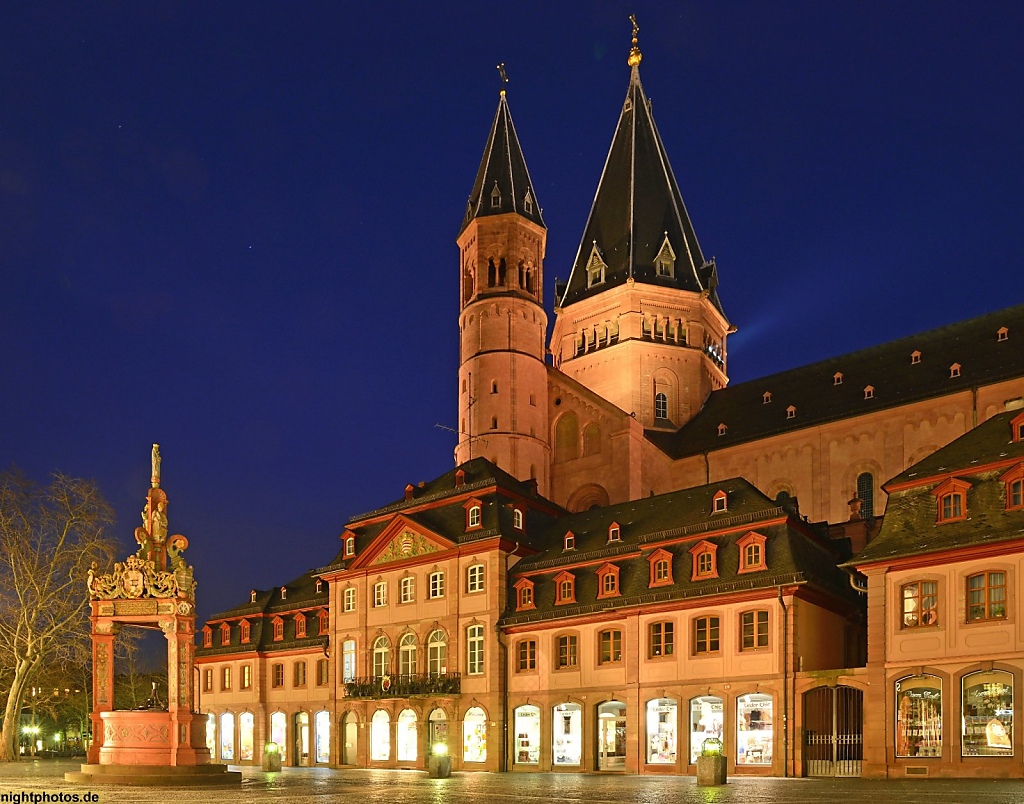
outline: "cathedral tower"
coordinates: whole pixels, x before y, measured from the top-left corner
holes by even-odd
[[[548,443],[547,372],[545,361],[546,316],[543,307],[543,262],[546,244],[546,229],[507,104],[506,94],[503,89],[458,238],[461,276],[460,293],[459,441],[455,454],[457,464],[478,457],[487,458],[518,479],[536,478],[540,493],[548,494],[550,450]]]
[[[731,330],[718,298],[715,263],[703,257],[639,77],[640,56],[634,27],[633,47],[628,60],[631,73],[626,97],[575,262],[566,284],[556,285],[555,320],[551,344],[555,367],[638,419],[647,428],[676,430],[698,412],[712,391],[726,386],[726,336]]]

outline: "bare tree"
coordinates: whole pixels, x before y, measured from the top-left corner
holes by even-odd
[[[24,695],[43,662],[64,663],[79,653],[89,637],[87,575],[94,560],[102,571],[107,571],[116,553],[117,543],[104,529],[114,522],[114,513],[93,482],[54,473],[48,486],[35,484],[16,471],[0,473],[0,659],[7,688],[2,732],[0,736],[0,761],[17,761],[18,728]]]

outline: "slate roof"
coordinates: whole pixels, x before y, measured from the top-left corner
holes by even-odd
[[[679,458],[717,450],[783,433],[953,393],[1024,375],[1024,304],[985,315],[712,392],[701,411],[675,434],[648,430],[645,436],[669,456]],[[960,377],[950,377],[950,366],[955,363],[961,364]],[[999,341],[996,333],[1002,327],[1008,328],[1008,340]],[[921,351],[920,363],[912,364],[911,353]],[[865,399],[865,388],[870,385],[874,390],[871,399]],[[787,407],[795,406],[795,418],[787,418]],[[842,373],[842,383],[836,386],[833,375]],[[720,423],[728,427],[724,435],[718,435]],[[771,402],[763,403],[764,392],[771,393]]]
[[[836,563],[846,557],[839,552],[843,545],[814,538],[798,521],[741,477],[572,515],[550,524],[546,550],[518,562],[511,570],[510,584],[527,575],[534,583],[535,610],[515,612],[516,594],[508,595],[509,607],[500,619],[503,626],[576,616],[610,609],[774,587],[796,583],[811,584],[854,605],[861,603]],[[739,549],[736,543],[752,530],[766,537],[766,570],[739,574]],[[688,551],[704,538],[717,546],[718,578],[691,581],[693,556]],[[649,566],[646,556],[662,547],[672,553],[673,585],[649,589]],[[598,569],[607,561],[619,566],[621,597],[598,599]],[[567,568],[575,575],[576,604],[555,606],[555,575]],[[713,497],[720,489],[727,492],[728,512],[711,514]],[[621,543],[607,542],[608,528],[614,522],[621,527]],[[571,530],[575,538],[575,549],[564,550],[564,535]],[[685,536],[685,541],[666,545],[666,541]],[[572,566],[586,561],[588,566]]]
[[[1012,466],[1014,460],[1024,461],[1024,442],[1011,442],[1010,420],[1021,414],[1021,410],[1013,410],[995,416],[916,464],[887,483],[886,487],[920,478],[922,484],[892,491],[889,496],[880,533],[847,565],[857,567],[888,560],[1012,541],[1024,540],[1024,509],[1006,510],[1005,484],[1000,479]],[[932,491],[950,476],[954,476],[971,484],[966,493],[967,519],[937,523],[938,501]]]
[[[541,211],[509,110],[506,95],[503,90],[468,202],[466,211],[460,230],[460,235],[474,218],[510,213],[516,213],[539,225],[544,227]],[[495,204],[491,201],[496,187],[498,191],[499,202]]]
[[[714,264],[706,262],[684,204],[640,79],[638,66],[633,66],[625,100],[574,264],[564,289],[556,289],[556,306],[564,307],[630,280],[697,292],[709,290],[711,299],[721,313]],[[657,276],[655,262],[666,236],[675,255],[674,277]],[[595,244],[607,267],[604,282],[588,288],[587,268]]]

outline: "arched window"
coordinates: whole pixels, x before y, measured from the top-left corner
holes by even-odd
[[[401,638],[399,647],[400,655],[400,675],[411,675],[416,673],[417,661],[417,641],[415,635],[411,633],[407,633]]]
[[[918,675],[903,678],[895,683],[896,707],[895,753],[897,757],[942,757],[942,733],[943,729],[942,706],[942,687],[940,678],[930,675]]]
[[[378,761],[385,761],[389,759],[391,751],[390,736],[390,716],[385,710],[377,710],[373,715],[371,721],[370,746],[371,760]]]
[[[655,418],[664,420],[668,418],[668,399],[666,394],[662,392],[658,392],[655,396]]]
[[[373,648],[373,664],[375,677],[380,677],[388,674],[390,661],[390,644],[387,636],[380,636],[375,640]]]
[[[252,761],[254,757],[254,715],[250,712],[244,712],[239,717],[239,761]]]
[[[871,473],[865,472],[857,476],[857,492],[856,496],[862,501],[861,512],[863,517],[873,517],[873,477]]]
[[[554,461],[559,462],[573,460],[579,456],[579,434],[578,421],[576,415],[572,413],[567,413],[558,420],[555,429],[555,450]]]
[[[320,711],[315,715],[314,722],[315,746],[315,761],[319,764],[325,764],[330,763],[330,734],[331,728],[330,713],[326,711]]]
[[[601,431],[599,425],[595,424],[591,424],[586,427],[583,436],[583,456],[598,454],[601,449]]]
[[[472,707],[466,711],[463,723],[463,762],[485,763],[487,756],[487,719],[484,710],[479,707]]]
[[[223,713],[220,719],[220,758],[223,760],[234,760],[234,715],[230,713]]]
[[[399,761],[407,761],[411,762],[417,760],[417,718],[415,712],[411,709],[405,709],[399,715],[397,733],[397,757]]]
[[[1013,675],[1007,672],[996,670],[988,670],[965,675],[962,680],[962,756],[1013,756]]]
[[[447,673],[447,643],[445,634],[441,629],[436,629],[429,634],[427,643],[428,653],[428,673],[433,676],[439,676]]]
[[[278,711],[271,715],[270,737],[271,741],[277,744],[280,753],[283,761],[285,759],[287,750],[287,719],[284,712]]]

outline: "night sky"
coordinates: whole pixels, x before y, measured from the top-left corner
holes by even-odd
[[[126,552],[148,487],[150,444],[161,443],[171,531],[189,537],[202,617],[246,600],[249,588],[275,586],[334,558],[346,519],[401,497],[406,483],[430,479],[452,467],[456,422],[458,255],[454,241],[498,99],[497,62],[507,63],[509,103],[549,231],[544,288],[550,314],[554,278],[568,276],[627,87],[631,11],[639,16],[642,79],[703,251],[717,258],[722,304],[739,331],[729,339],[729,376],[738,382],[1021,302],[1024,220],[1024,4],[1017,2],[674,2],[486,3],[19,3],[4,7],[0,44],[0,468],[15,464],[42,481],[52,469],[96,479],[117,510]]]

